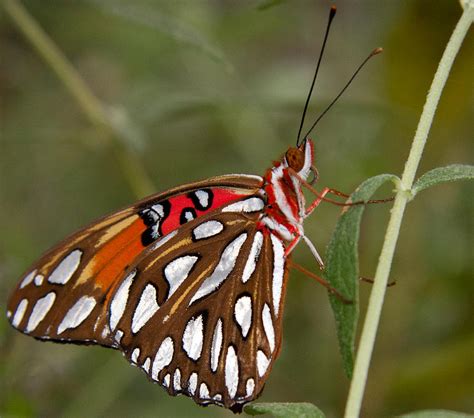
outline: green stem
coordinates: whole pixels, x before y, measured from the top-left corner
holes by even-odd
[[[469,0],[464,3],[465,9],[452,34],[441,59],[426,100],[419,122],[392,210],[376,272],[372,291],[370,297],[366,316],[360,340],[345,412],[345,418],[354,418],[359,417],[371,359],[380,318],[391,266],[405,208],[411,197],[410,192],[439,100],[451,68],[465,36],[474,18],[474,0]]]
[[[108,110],[93,93],[70,62],[19,1],[15,0],[4,0],[3,5],[8,15],[39,54],[55,73],[72,96],[86,116],[101,132],[103,140],[113,147],[120,165],[134,193],[139,197],[152,193],[154,189],[151,181],[145,172],[134,150],[125,145],[133,141],[124,130],[119,129],[113,122],[109,116]]]

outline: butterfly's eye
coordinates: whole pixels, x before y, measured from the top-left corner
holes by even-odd
[[[304,167],[305,159],[304,150],[303,152],[300,148],[292,147],[290,148],[289,148],[285,155],[285,156],[288,166],[298,172]]]

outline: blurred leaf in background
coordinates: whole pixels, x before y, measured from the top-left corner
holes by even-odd
[[[141,163],[158,190],[224,173],[262,173],[295,139],[300,115],[321,42],[330,3],[313,1],[231,2],[182,0],[178,2],[139,0],[132,3],[119,0],[70,2],[29,0],[23,4],[56,43],[103,103],[124,112],[138,130]],[[5,14],[0,15],[2,58],[0,65],[1,128],[0,147],[0,304],[2,308],[17,279],[43,251],[83,225],[136,199],[110,146],[100,140],[101,133],[91,125],[51,71]],[[473,210],[472,185],[457,182],[426,190],[408,209],[392,273],[398,285],[389,290],[367,390],[364,416],[384,416],[424,408],[474,411],[474,373],[470,353],[474,352],[472,257]],[[361,61],[374,47],[383,46],[386,52],[372,61],[334,109],[320,122],[314,134],[317,164],[321,175],[319,185],[350,192],[366,178],[382,173],[401,173],[429,83],[447,39],[461,11],[457,1],[366,2],[341,1],[309,114],[309,121],[330,102]],[[4,317],[0,322],[0,413],[5,416],[233,416],[218,407],[200,408],[187,398],[171,398],[111,350],[40,343],[11,330]],[[341,416],[348,386],[338,350],[333,317],[325,291],[297,272],[292,272],[287,296],[282,353],[264,390],[262,401],[312,402],[329,417]],[[419,173],[454,163],[472,163],[472,134],[473,100],[471,76],[474,44],[471,33],[465,42],[447,84]],[[362,226],[360,248],[360,275],[372,277],[387,219],[387,206],[367,206]],[[305,224],[306,233],[323,253],[341,210],[324,203]],[[316,262],[302,246],[295,251],[296,262],[316,271]],[[361,285],[362,310],[371,285]],[[391,192],[388,186],[378,193],[383,197]]]

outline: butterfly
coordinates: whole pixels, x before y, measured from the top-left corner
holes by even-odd
[[[315,174],[313,141],[306,139],[298,146],[292,147],[262,177],[251,175],[225,175],[186,185],[152,196],[97,221],[69,237],[38,260],[22,278],[9,299],[7,317],[14,328],[37,339],[80,344],[96,344],[120,350],[130,363],[141,368],[152,381],[160,384],[172,395],[185,394],[201,405],[216,404],[237,411],[260,395],[281,346],[283,309],[291,251],[302,238],[308,244],[319,261],[320,257],[304,233],[303,222],[321,200],[321,196],[307,208],[302,189],[311,173]]]

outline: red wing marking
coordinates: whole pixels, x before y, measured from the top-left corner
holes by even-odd
[[[201,210],[195,206],[191,198],[185,193],[169,199],[171,206],[171,211],[168,217],[163,222],[162,227],[161,225],[163,235],[165,235],[181,226],[180,219],[180,215],[185,208],[191,208],[195,209],[198,217],[208,212],[231,202],[248,196],[248,194],[237,193],[236,191],[222,188],[212,188],[213,197],[213,201],[209,208]]]

